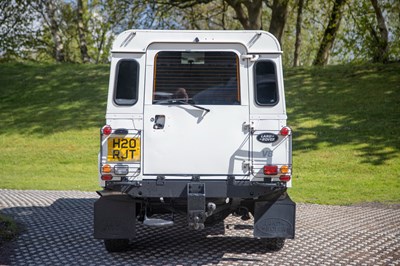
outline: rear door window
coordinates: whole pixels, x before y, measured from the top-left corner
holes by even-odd
[[[153,99],[153,104],[179,103],[186,102],[205,105],[231,105],[240,104],[239,68],[238,57],[234,52],[191,52],[169,51],[162,51],[157,54],[155,58],[155,69]]]
[[[255,93],[256,103],[259,105],[275,105],[278,101],[278,97],[276,68],[275,64],[271,61],[263,60],[265,61],[258,61],[255,66]]]
[[[119,105],[132,105],[136,103],[138,94],[137,90],[138,84],[138,77],[139,67],[138,63],[134,60],[120,60],[117,66],[117,73],[116,86],[114,98],[115,103]]]

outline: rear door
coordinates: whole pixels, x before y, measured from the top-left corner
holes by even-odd
[[[153,44],[148,49],[146,61],[146,92],[144,109],[143,142],[143,166],[145,175],[178,175],[182,176],[199,175],[204,176],[249,175],[249,170],[246,166],[249,159],[249,112],[246,62],[240,60],[240,55],[246,52],[243,46],[237,45],[195,45],[190,47],[174,44]]]

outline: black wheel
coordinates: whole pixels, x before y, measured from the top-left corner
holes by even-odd
[[[270,251],[279,251],[283,248],[285,243],[285,239],[283,238],[264,238],[262,240],[264,247]]]
[[[120,252],[125,251],[128,249],[129,245],[129,240],[127,239],[105,239],[104,241],[105,247],[108,252]]]

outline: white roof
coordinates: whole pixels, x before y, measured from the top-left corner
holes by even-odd
[[[247,49],[247,53],[281,53],[281,51],[279,43],[273,35],[264,31],[197,31],[175,30],[132,30],[125,31],[118,35],[113,44],[112,52],[135,52],[144,53],[150,44],[155,43],[206,43],[210,44],[225,43],[238,43],[244,45]]]

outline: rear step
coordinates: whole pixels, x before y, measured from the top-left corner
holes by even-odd
[[[174,225],[174,221],[170,220],[168,220],[157,218],[148,218],[146,214],[143,223],[145,226],[152,227],[167,227],[172,226]]]

